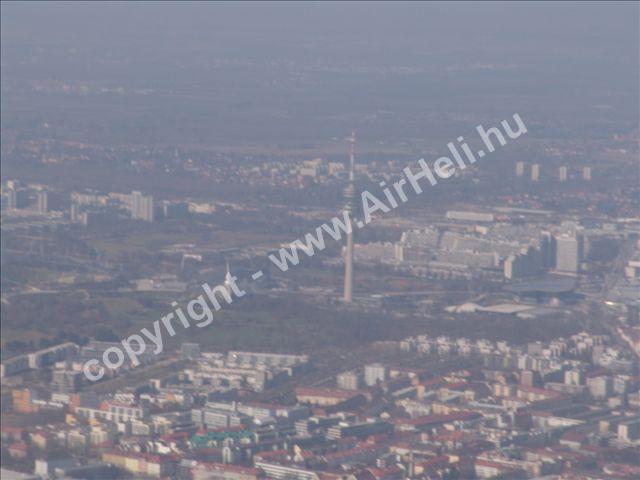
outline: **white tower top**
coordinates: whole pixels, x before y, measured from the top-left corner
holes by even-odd
[[[226,270],[224,282],[224,286],[229,290],[232,286],[233,281],[230,271],[229,261],[227,259],[226,264]]]

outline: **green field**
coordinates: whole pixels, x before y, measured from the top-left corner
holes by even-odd
[[[252,296],[227,306],[215,313],[214,322],[202,329],[194,325],[185,330],[176,320],[176,337],[165,336],[165,345],[171,349],[183,342],[196,342],[202,344],[204,350],[251,349],[274,351],[311,352],[330,346],[346,348],[378,340],[395,340],[415,334],[462,336],[498,340],[502,339],[518,343],[554,338],[576,332],[581,324],[574,318],[555,318],[526,320],[505,316],[461,316],[452,318],[439,315],[428,317],[394,316],[383,312],[369,313],[338,310],[331,306],[321,307],[292,296],[276,299],[260,296]],[[89,298],[76,294],[29,295],[15,298],[11,304],[2,306],[2,334],[3,348],[9,342],[33,342],[29,347],[36,347],[41,339],[63,338],[71,333],[80,336],[116,341],[145,327],[151,329],[153,322],[172,311],[171,302],[176,299],[184,307],[189,297],[179,298],[172,293],[158,294],[126,292],[96,294]]]

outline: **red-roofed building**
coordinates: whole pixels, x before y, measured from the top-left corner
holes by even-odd
[[[413,470],[414,475],[424,475],[437,474],[437,472],[443,470],[451,465],[449,457],[446,455],[438,455],[431,458],[424,460],[416,461],[414,464]]]
[[[324,455],[324,459],[327,464],[332,467],[344,464],[349,464],[360,463],[367,464],[375,459],[381,453],[386,450],[384,447],[377,445],[365,445],[363,446],[358,446],[351,449],[336,452]]]
[[[561,437],[559,441],[560,444],[574,450],[579,450],[581,446],[585,444],[587,440],[587,436],[583,433],[572,431],[566,431]]]
[[[11,444],[8,449],[9,454],[12,458],[21,459],[26,458],[28,451],[28,446],[23,442],[22,441]]]
[[[446,414],[434,414],[423,416],[413,419],[398,419],[394,421],[397,429],[401,431],[404,430],[412,430],[425,431],[449,423],[460,423],[464,425],[475,422],[483,417],[479,413],[467,411],[457,411]]]
[[[358,407],[367,404],[367,397],[363,392],[350,390],[344,390],[332,388],[322,388],[300,387],[295,389],[296,398],[299,403],[313,406],[322,407],[328,412],[335,410],[346,410]]]
[[[288,450],[273,450],[271,451],[263,451],[257,452],[254,456],[254,460],[267,460],[272,461],[285,460],[289,460],[290,456]]]
[[[397,466],[394,465],[386,468],[370,468],[365,471],[370,474],[372,479],[379,480],[391,480],[402,479],[404,475],[404,470]]]
[[[1,435],[3,440],[21,440],[25,431],[23,428],[5,425],[1,426]]]

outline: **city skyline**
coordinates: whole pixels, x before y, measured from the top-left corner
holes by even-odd
[[[1,480],[481,480],[629,480],[640,478],[640,299],[640,5],[632,2],[28,2],[1,1],[0,244]]]

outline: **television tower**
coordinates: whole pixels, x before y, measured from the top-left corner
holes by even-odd
[[[232,290],[233,280],[233,278],[230,272],[230,264],[228,258],[226,261],[226,270],[224,282],[223,284],[228,293],[230,294]]]
[[[353,211],[353,203],[355,191],[354,178],[355,149],[356,135],[354,129],[349,140],[350,144],[350,154],[349,177],[348,184],[344,191],[345,203],[344,210],[349,213],[348,220],[348,226],[347,243],[345,253],[345,265],[344,284],[343,301],[351,304],[353,296],[354,270],[354,251],[352,220],[351,215]]]

